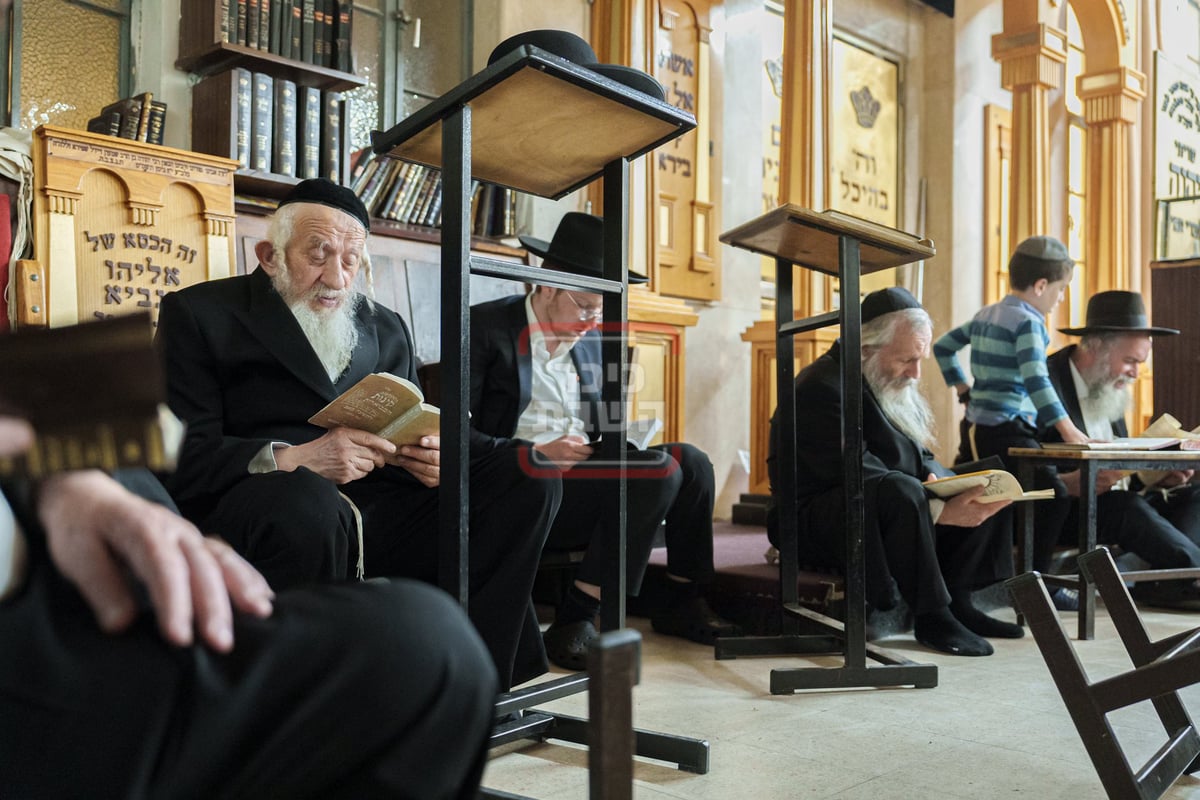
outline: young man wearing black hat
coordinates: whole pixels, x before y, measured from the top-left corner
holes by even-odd
[[[424,437],[419,445],[400,447],[364,431],[345,428],[326,430],[309,423],[308,418],[368,374],[384,371],[418,383],[411,335],[400,315],[369,300],[352,287],[366,256],[369,215],[352,191],[321,178],[300,182],[281,203],[256,251],[261,266],[251,274],[194,285],[166,296],[162,301],[157,340],[165,356],[169,403],[188,429],[170,489],[182,512],[205,530],[219,532],[277,588],[361,576],[405,576],[433,583],[437,581],[439,436]],[[561,493],[557,482],[531,477],[520,468],[520,448],[477,437],[471,444],[470,616],[496,662],[502,690],[542,673],[547,668],[529,597],[542,546]]]
[[[595,294],[541,286],[527,296],[513,296],[473,307],[471,330],[471,425],[497,442],[530,441],[536,455],[562,475],[563,499],[546,544],[549,550],[587,549],[574,581],[544,637],[550,660],[567,669],[585,669],[587,647],[599,636],[593,622],[599,607],[601,578],[613,544],[597,521],[604,516],[603,493],[597,491],[597,482],[609,480],[613,471],[595,460],[599,449],[591,445],[606,429],[600,406],[602,370],[600,333],[601,298]],[[666,607],[652,616],[652,626],[659,631],[711,645],[718,636],[737,634],[737,627],[715,615],[704,599],[698,586],[713,574],[712,519],[715,480],[708,456],[692,445],[677,443],[640,450],[627,448],[627,579],[631,591],[637,592],[660,523],[665,519],[668,567]],[[522,235],[524,246],[544,259],[543,267],[597,277],[602,274],[603,221],[594,215],[572,212],[562,218],[551,243]],[[630,272],[630,282],[645,282],[645,278]]]
[[[982,504],[973,501],[983,489],[961,494],[945,502],[930,497],[921,483],[953,473],[935,460],[929,448],[933,444],[932,413],[917,384],[932,336],[932,321],[909,291],[895,287],[873,292],[862,301],[862,354],[843,353],[841,340],[799,374],[795,380],[797,469],[795,487],[781,486],[778,469],[779,426],[773,418],[768,466],[773,497],[789,489],[796,492],[800,555],[817,565],[844,566],[845,504],[841,434],[842,358],[861,357],[863,374],[864,559],[867,601],[874,609],[887,610],[897,605],[896,590],[914,614],[914,636],[924,646],[954,655],[985,656],[994,651],[987,637],[1014,638],[1024,635],[1020,626],[993,618],[974,606],[971,592],[1012,576],[1012,526],[1008,503]],[[777,536],[775,508],[769,521],[769,534]]]
[[[1125,416],[1139,368],[1150,357],[1152,337],[1179,334],[1178,330],[1149,325],[1141,294],[1127,291],[1106,291],[1089,298],[1084,327],[1060,329],[1063,333],[1081,336],[1080,342],[1057,351],[1047,359],[1050,379],[1075,425],[1096,441],[1128,436]],[[1136,554],[1153,568],[1171,569],[1200,567],[1200,486],[1192,484],[1193,470],[1163,471],[1150,486],[1117,470],[1103,470],[1097,476],[1096,540]],[[1143,604],[1200,611],[1200,584],[1193,580],[1136,582],[1131,594]],[[1059,473],[1071,499],[1071,512],[1058,531],[1035,530],[1035,569],[1047,570],[1054,547],[1060,539],[1074,545],[1078,522],[1079,471]],[[1042,441],[1061,441],[1054,429],[1043,430]]]

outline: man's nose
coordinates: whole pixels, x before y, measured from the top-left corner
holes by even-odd
[[[346,278],[341,268],[340,264],[335,263],[326,266],[322,273],[321,279],[323,284],[332,289],[339,290],[346,288]]]

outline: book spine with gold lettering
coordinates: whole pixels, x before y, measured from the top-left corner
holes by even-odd
[[[293,177],[296,173],[297,117],[297,87],[293,81],[280,78],[276,78],[274,83],[275,91],[272,148],[272,173]]]
[[[319,89],[312,87],[299,87],[298,92],[298,119],[297,123],[298,135],[297,152],[298,172],[297,176],[302,179],[317,178],[320,173],[321,98]]]
[[[272,162],[273,110],[272,106],[274,80],[269,74],[255,72],[253,76],[252,97],[252,130],[250,156],[250,168],[257,171],[272,172]]]

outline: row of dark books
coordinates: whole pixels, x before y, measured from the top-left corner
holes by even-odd
[[[356,171],[352,177],[351,188],[359,195],[372,217],[428,227],[439,227],[441,223],[442,183],[440,170],[409,162],[391,159],[373,159],[360,171]]]
[[[224,42],[246,46],[292,59],[352,73],[351,46],[351,31],[353,15],[353,0],[222,0],[221,37]]]
[[[428,227],[440,227],[442,218],[442,180],[440,170],[414,163],[393,159],[377,157],[372,150],[359,152],[351,177],[349,186],[363,201],[372,217]],[[511,189],[474,180],[472,184],[470,215],[472,235],[495,238],[511,237],[515,234],[517,193]]]
[[[145,92],[137,95],[119,100],[104,107],[99,114],[88,121],[87,131],[133,140],[157,144],[162,144],[164,132],[167,103],[153,99],[151,92]]]
[[[235,158],[245,169],[304,179],[322,176],[338,181],[341,175],[342,133],[345,104],[342,92],[299,86],[292,81],[239,67],[207,77],[193,87],[193,107],[197,116],[202,108],[206,113],[193,119],[193,150]]]

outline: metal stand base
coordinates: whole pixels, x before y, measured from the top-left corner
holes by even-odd
[[[784,612],[812,626],[825,629],[828,633],[726,638],[718,639],[715,648],[716,659],[722,660],[746,656],[819,655],[847,655],[847,663],[841,667],[810,667],[775,669],[770,672],[770,690],[771,694],[787,694],[806,689],[841,689],[859,687],[894,687],[935,688],[938,681],[936,665],[920,664],[890,651],[870,644],[865,644],[865,656],[881,663],[879,665],[853,664],[847,653],[845,627],[840,621],[795,604],[784,605]]]
[[[524,739],[543,741],[556,740],[588,745],[587,720],[530,707],[588,690],[589,677],[583,673],[549,681],[501,695],[496,705],[497,718],[502,719],[493,730],[488,745],[493,748]],[[676,764],[681,770],[705,775],[709,769],[709,741],[643,730],[635,728],[635,755]],[[518,711],[522,712],[520,716],[504,720]]]

